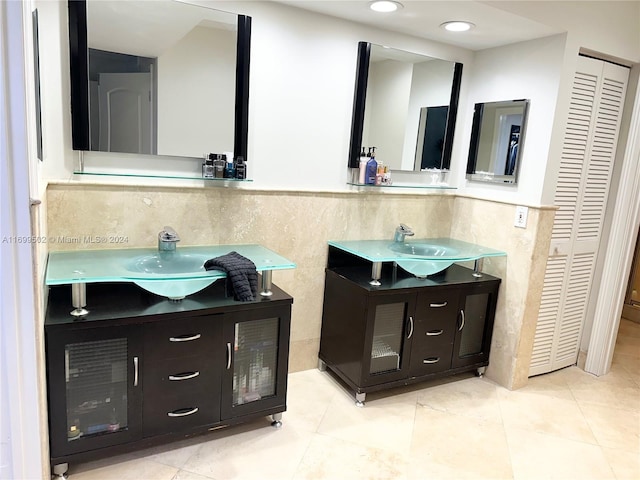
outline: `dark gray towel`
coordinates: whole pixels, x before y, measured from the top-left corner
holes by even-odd
[[[227,275],[227,294],[240,301],[252,301],[256,299],[258,284],[256,265],[249,259],[233,251],[229,253],[206,261],[204,265],[205,270],[219,270],[224,271]]]

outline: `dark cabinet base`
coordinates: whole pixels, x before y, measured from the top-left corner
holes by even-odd
[[[489,355],[500,279],[486,274],[479,277],[473,275],[474,271],[455,264],[439,274],[423,279],[405,275],[390,266],[384,267],[380,286],[370,286],[370,268],[355,261],[351,264],[342,255],[340,265],[326,269],[322,326],[319,357],[319,369],[331,369],[355,394],[356,405],[363,406],[367,393],[422,382],[430,379],[472,371],[481,376],[489,362]]]
[[[224,282],[218,282],[178,303],[151,294],[131,284],[89,284],[87,288],[93,301],[88,316],[78,319],[69,314],[70,287],[51,287],[45,323],[49,420],[50,458],[53,475],[65,478],[69,463],[88,461],[191,437],[271,415],[273,427],[279,427],[286,407],[290,321],[292,298],[276,286],[272,286],[272,296],[251,302],[238,302],[226,297]]]

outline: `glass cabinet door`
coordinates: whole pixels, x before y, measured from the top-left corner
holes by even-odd
[[[414,330],[413,317],[415,295],[395,295],[372,300],[368,315],[372,317],[369,322],[371,333],[371,347],[367,354],[363,368],[363,378],[365,385],[370,385],[386,382],[393,379],[403,377],[408,369],[409,345]]]
[[[140,435],[140,410],[135,406],[139,402],[141,386],[139,372],[140,351],[136,351],[139,344],[137,336],[129,333],[139,332],[138,328],[128,329],[105,329],[100,328],[74,332],[53,340],[58,348],[49,343],[49,351],[50,370],[50,389],[52,456],[72,453],[115,444]]]
[[[290,314],[289,308],[263,308],[244,312],[238,312],[228,316],[225,322],[225,341],[227,353],[225,373],[223,375],[223,385],[222,418],[226,418],[284,405],[286,396],[286,376],[288,357]]]

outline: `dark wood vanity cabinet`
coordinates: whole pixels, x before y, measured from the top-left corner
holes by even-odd
[[[274,285],[271,297],[253,302],[235,302],[224,297],[224,281],[178,303],[171,302],[143,291],[132,285],[88,286],[89,314],[84,319],[73,319],[69,314],[69,297],[63,287],[52,287],[45,326],[51,463],[58,474],[69,461],[82,461],[144,447],[269,415],[273,415],[274,425],[279,426],[281,413],[286,410],[286,397],[291,306],[292,298]]]
[[[473,276],[473,271],[458,265],[453,265],[445,271],[425,279],[404,276],[398,279],[398,271],[383,273],[380,286],[370,286],[370,270],[362,266],[330,268],[326,270],[326,275],[321,339],[319,356],[321,368],[328,367],[346,382],[356,393],[356,399],[360,405],[368,392],[421,381],[434,377],[476,370],[480,373],[488,363],[495,312],[500,279],[484,274],[479,278]]]

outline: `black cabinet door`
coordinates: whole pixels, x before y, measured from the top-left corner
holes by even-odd
[[[411,350],[411,359],[410,376],[415,377],[445,371],[451,368],[451,360],[456,329],[456,317],[458,312],[459,294],[457,290],[441,289],[426,290],[418,294],[415,316],[415,328]]]
[[[452,361],[452,368],[463,367],[478,364],[488,364],[499,282],[492,283],[488,283],[471,285],[461,289],[458,317]]]
[[[224,315],[209,315],[153,322],[144,326],[144,358],[143,362],[144,384],[143,431],[145,437],[188,430],[195,427],[210,425],[220,420],[220,395],[221,373],[225,352],[222,343],[222,328]]]
[[[412,339],[415,333],[415,323],[414,316],[416,296],[413,292],[408,294],[374,295],[368,297],[364,355],[361,374],[361,386],[368,386],[375,385],[409,377],[409,362]]]
[[[222,369],[221,416],[222,420],[233,418],[281,407],[283,412],[286,407],[286,400],[290,323],[290,306],[266,306],[262,308],[235,312],[225,316],[222,345],[225,351]]]
[[[46,336],[50,441],[51,454],[53,458],[133,441],[142,437],[142,380],[140,368],[143,353],[142,338],[142,327],[138,325],[112,327],[69,329],[62,331],[48,331]]]

